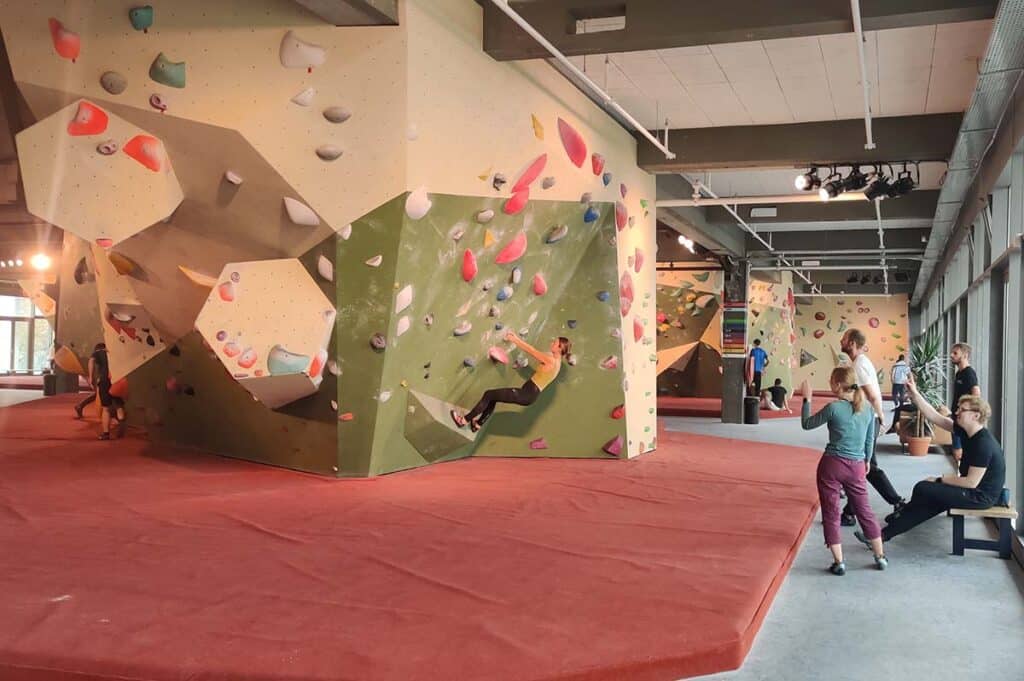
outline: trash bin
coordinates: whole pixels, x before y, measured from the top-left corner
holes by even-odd
[[[749,396],[744,398],[744,415],[743,422],[746,424],[758,424],[759,422],[760,399],[756,397]]]
[[[43,392],[44,396],[53,396],[57,394],[57,375],[50,373],[43,375]]]

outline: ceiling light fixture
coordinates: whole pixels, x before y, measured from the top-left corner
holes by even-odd
[[[19,258],[17,259],[16,259],[15,263],[17,267],[22,267],[23,265],[23,261]]]
[[[688,249],[692,253],[694,253],[694,241],[681,234],[677,238],[678,243]]]
[[[869,201],[873,201],[877,199],[884,199],[890,195],[892,188],[888,178],[878,170],[872,174],[864,191],[865,198]]]
[[[34,269],[42,271],[49,269],[52,264],[52,259],[47,255],[43,253],[37,253],[31,257],[30,262],[31,265]]]
[[[893,183],[889,191],[889,197],[896,198],[908,194],[915,188],[916,184],[909,170],[904,169]]]
[[[839,173],[833,172],[822,185],[819,190],[819,198],[823,201],[827,201],[837,196],[844,191],[842,180]]]
[[[867,183],[867,177],[860,171],[859,167],[854,166],[851,170],[847,177],[843,179],[842,186],[844,191],[858,191],[864,188]]]
[[[806,173],[796,176],[794,183],[796,189],[803,191],[812,191],[820,187],[821,181],[816,167],[813,167]]]

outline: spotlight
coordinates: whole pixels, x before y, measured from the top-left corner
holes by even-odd
[[[867,177],[862,173],[858,167],[853,167],[847,177],[843,179],[842,186],[844,191],[857,191],[864,188],[867,183]]]
[[[888,179],[879,172],[875,172],[872,176],[864,191],[865,197],[868,201],[873,201],[877,199],[883,199],[890,195],[892,187]]]
[[[858,282],[858,275],[855,273],[851,273],[851,275],[847,278],[846,283],[850,283],[854,284]]]
[[[812,191],[821,186],[821,180],[817,173],[817,168],[811,168],[808,172],[797,176],[794,181],[795,188],[802,191]]]
[[[823,201],[827,201],[838,196],[839,194],[843,192],[843,186],[842,181],[837,174],[829,177],[835,177],[826,182],[824,182],[819,190],[819,198]]]
[[[910,193],[915,187],[915,183],[909,170],[904,170],[893,183],[889,191],[889,196],[895,198]]]
[[[861,277],[860,281],[861,285],[869,283],[871,279],[871,275],[867,274],[865,274]]]
[[[694,241],[681,234],[678,237],[678,243],[686,248],[692,253],[694,253]]]
[[[23,265],[23,261],[19,258],[17,259],[16,259],[15,263],[17,267],[22,267]]]
[[[6,262],[2,260],[0,260],[0,268],[6,268]]]
[[[52,259],[47,255],[43,253],[37,253],[30,258],[30,263],[33,268],[41,271],[49,269],[52,263]]]
[[[7,266],[10,267],[14,267],[15,263],[14,264],[14,260],[8,260],[7,262]]]

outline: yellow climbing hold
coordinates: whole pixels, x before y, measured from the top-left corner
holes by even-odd
[[[489,230],[485,230],[484,241],[484,248],[488,248],[496,242],[496,238],[492,231],[488,229]]]
[[[544,140],[544,129],[542,124],[537,117],[533,113],[531,115],[532,124],[534,133],[538,140]]]
[[[407,388],[409,384],[408,385],[408,381],[403,379],[403,380],[400,381],[400,384],[403,388]]]
[[[129,275],[136,271],[137,265],[129,258],[111,250],[107,255],[110,262],[119,275]]]
[[[178,268],[187,278],[195,284],[201,286],[208,288],[213,288],[217,282],[216,278],[211,276],[199,273],[179,264]]]
[[[491,174],[493,166],[492,166],[482,173],[477,176],[482,181],[487,181]]]

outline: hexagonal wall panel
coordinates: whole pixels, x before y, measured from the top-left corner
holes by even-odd
[[[115,244],[168,217],[183,199],[183,193],[161,141],[137,127],[86,100],[78,100],[18,134],[16,139],[28,210],[33,214],[91,242],[106,246]]]
[[[297,259],[279,259],[226,264],[200,313],[195,325],[230,374],[257,399],[270,408],[277,408],[315,392],[321,381],[326,359],[326,351],[336,315],[334,307]]]

